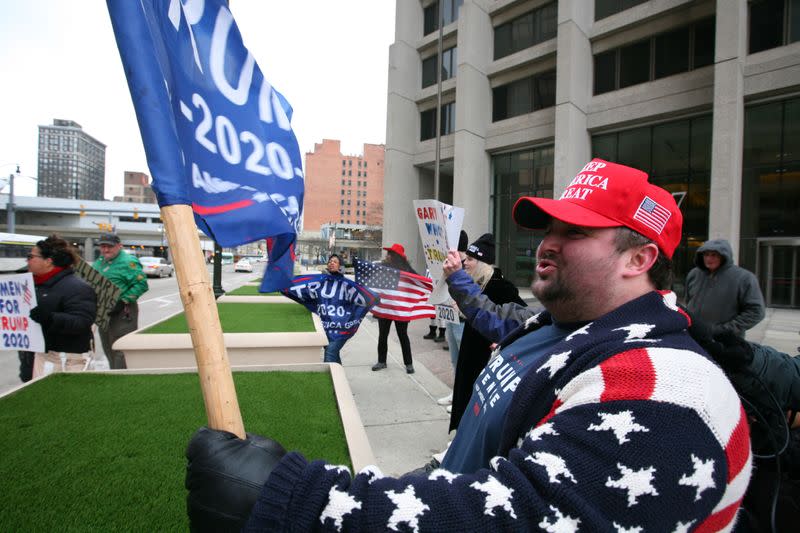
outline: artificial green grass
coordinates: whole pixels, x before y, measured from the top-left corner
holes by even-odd
[[[238,296],[275,296],[282,294],[278,292],[274,292],[264,293],[259,292],[259,286],[253,285],[243,285],[231,291],[226,292],[227,295]]]
[[[184,482],[186,462],[184,449],[195,430],[206,423],[201,392],[196,374],[142,375],[54,374],[0,401],[0,494],[4,495],[0,511],[0,529],[7,531],[187,531]],[[323,459],[352,468],[330,378],[328,373],[272,372],[233,373],[245,427],[248,432],[272,437],[289,450],[298,450],[310,459]]]
[[[271,304],[263,303],[245,303],[221,302],[217,304],[222,331],[226,333],[281,332],[311,332],[315,330],[311,314],[304,306],[280,303]],[[189,333],[184,313],[180,313],[143,331],[143,333],[161,334],[166,333]]]

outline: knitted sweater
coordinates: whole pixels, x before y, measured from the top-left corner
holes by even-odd
[[[501,531],[729,531],[749,480],[751,460],[748,425],[738,397],[720,369],[704,355],[685,331],[688,319],[677,309],[675,294],[651,292],[580,328],[556,345],[547,361],[519,381],[505,421],[500,449],[488,468],[469,474],[455,474],[439,469],[426,476],[385,477],[376,467],[367,467],[353,478],[346,468],[317,461],[308,464],[298,453],[287,454],[270,476],[251,515],[247,531]],[[545,311],[523,325],[530,330],[550,321]],[[513,342],[504,348],[502,355],[513,362]]]

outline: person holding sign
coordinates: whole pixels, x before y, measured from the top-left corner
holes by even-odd
[[[60,352],[82,354],[90,351],[92,336],[91,328],[95,319],[96,307],[96,298],[94,290],[74,273],[72,267],[79,259],[76,252],[67,241],[54,234],[46,239],[38,241],[27,257],[28,270],[33,275],[37,304],[30,312],[30,319],[40,324],[43,331],[45,343],[45,352]],[[20,378],[24,383],[33,378],[34,354],[30,352],[19,352],[20,364]]]
[[[136,330],[138,326],[138,308],[137,299],[149,288],[148,283],[138,259],[124,251],[119,236],[114,233],[102,233],[98,241],[101,256],[94,262],[93,267],[121,289],[121,295],[116,305],[109,315],[109,325],[107,329],[100,329],[100,338],[111,369],[126,369],[125,354],[121,351],[112,349],[114,342],[126,334]]]

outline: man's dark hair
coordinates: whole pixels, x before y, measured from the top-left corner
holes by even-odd
[[[659,248],[658,256],[655,262],[648,271],[648,277],[658,290],[666,290],[670,289],[673,281],[672,260],[666,257]],[[620,253],[632,248],[644,246],[654,242],[650,239],[631,229],[626,227],[618,227],[615,239],[616,251]]]
[[[76,251],[67,241],[55,234],[53,234],[46,239],[38,241],[36,245],[39,249],[43,258],[48,259],[52,259],[54,265],[58,267],[68,267],[77,263],[79,258]]]

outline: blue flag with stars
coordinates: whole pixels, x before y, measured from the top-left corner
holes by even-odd
[[[135,109],[159,205],[191,204],[198,227],[222,246],[231,247],[268,237],[269,262],[262,287],[266,292],[287,286],[291,281],[295,242],[300,223],[304,191],[304,179],[298,143],[291,127],[292,106],[268,82],[245,45],[225,1],[183,2],[179,0],[106,0]]]

